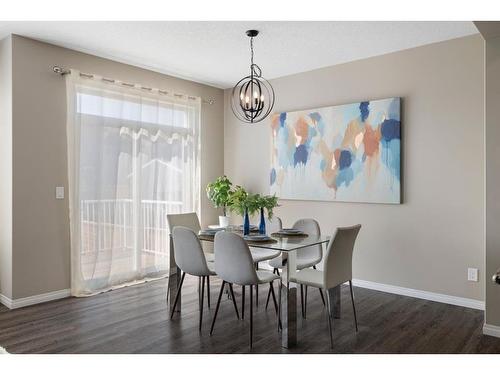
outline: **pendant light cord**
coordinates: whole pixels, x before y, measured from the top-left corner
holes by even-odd
[[[253,43],[254,37],[251,37],[250,40],[251,58],[251,74],[255,75],[256,77],[260,77],[262,76],[262,72],[260,68],[257,64],[254,64],[254,48]]]
[[[251,55],[251,68],[253,67],[254,63],[254,54],[253,41],[254,37],[251,37],[250,39]]]

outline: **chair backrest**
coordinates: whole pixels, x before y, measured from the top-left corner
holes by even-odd
[[[280,231],[282,228],[282,222],[280,218],[275,216],[274,215],[272,219],[265,218],[266,230],[267,235]]]
[[[220,231],[215,236],[214,244],[215,256],[215,269],[218,276],[223,280],[230,283],[234,283],[240,285],[252,285],[257,284],[258,279],[249,247],[242,237],[234,233],[224,231]]]
[[[177,265],[181,270],[191,275],[198,276],[205,276],[210,274],[200,241],[198,238],[196,233],[189,228],[179,226],[175,226],[172,233],[174,248],[174,254]]]
[[[324,282],[327,289],[332,288],[345,282],[352,279],[352,258],[355,241],[362,225],[359,224],[354,226],[338,228],[329,242],[325,258],[324,267]]]
[[[300,219],[294,223],[293,228],[300,230],[312,237],[316,237],[321,235],[320,227],[317,221],[313,219]],[[322,258],[322,245],[320,244],[297,250],[297,258],[304,258],[314,260],[320,262]]]
[[[190,229],[194,232],[197,233],[200,231],[201,227],[196,211],[191,213],[175,214],[167,214],[167,220],[169,228],[169,232],[173,234],[173,228],[177,226],[182,226]]]

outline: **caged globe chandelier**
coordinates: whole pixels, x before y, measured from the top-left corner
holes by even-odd
[[[235,85],[232,91],[231,106],[234,115],[241,121],[249,123],[256,123],[261,121],[269,115],[274,107],[275,99],[274,89],[268,81],[262,77],[262,73],[261,69],[254,61],[253,39],[260,33],[256,30],[249,30],[245,32],[250,39],[251,58],[250,75],[243,78]]]

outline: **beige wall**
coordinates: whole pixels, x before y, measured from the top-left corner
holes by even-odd
[[[318,220],[324,233],[331,233],[335,226],[363,223],[354,257],[354,278],[478,300],[484,300],[484,264],[484,140],[483,113],[484,99],[483,74],[484,50],[481,36],[476,35],[272,80],[276,93],[276,111],[289,111],[389,97],[402,97],[403,205],[366,204],[283,200],[277,212],[287,226],[300,217],[312,217]],[[225,91],[225,172],[235,183],[244,185],[253,192],[269,192],[270,131],[268,122],[254,125],[241,124],[234,118],[228,102],[230,91]],[[479,268],[480,283],[467,281],[467,267]]]
[[[500,326],[500,286],[491,282],[490,278],[500,266],[500,201],[499,197],[500,175],[500,92],[500,37],[486,40],[485,80],[486,84],[486,117],[485,121],[486,131],[486,275],[488,279],[486,285],[486,324]]]
[[[70,288],[70,266],[68,200],[55,200],[55,186],[67,186],[67,172],[65,122],[66,112],[64,79],[52,72],[52,65],[58,65],[125,81],[130,81],[202,97],[215,99],[215,105],[202,105],[202,131],[201,181],[203,186],[223,172],[223,91],[212,87],[164,75],[124,64],[17,36],[13,36],[13,240],[13,298],[20,298],[47,292]],[[216,221],[217,212],[211,208],[202,190],[201,219],[204,224]]]
[[[11,36],[0,41],[0,294],[8,298],[12,298],[12,43]]]

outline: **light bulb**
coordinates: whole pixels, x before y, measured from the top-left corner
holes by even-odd
[[[246,96],[245,99],[245,103],[249,103],[250,101],[250,100],[249,96]]]
[[[264,95],[261,95],[260,100],[262,103],[264,100]]]
[[[258,94],[255,90],[254,93],[254,98],[258,98]]]

